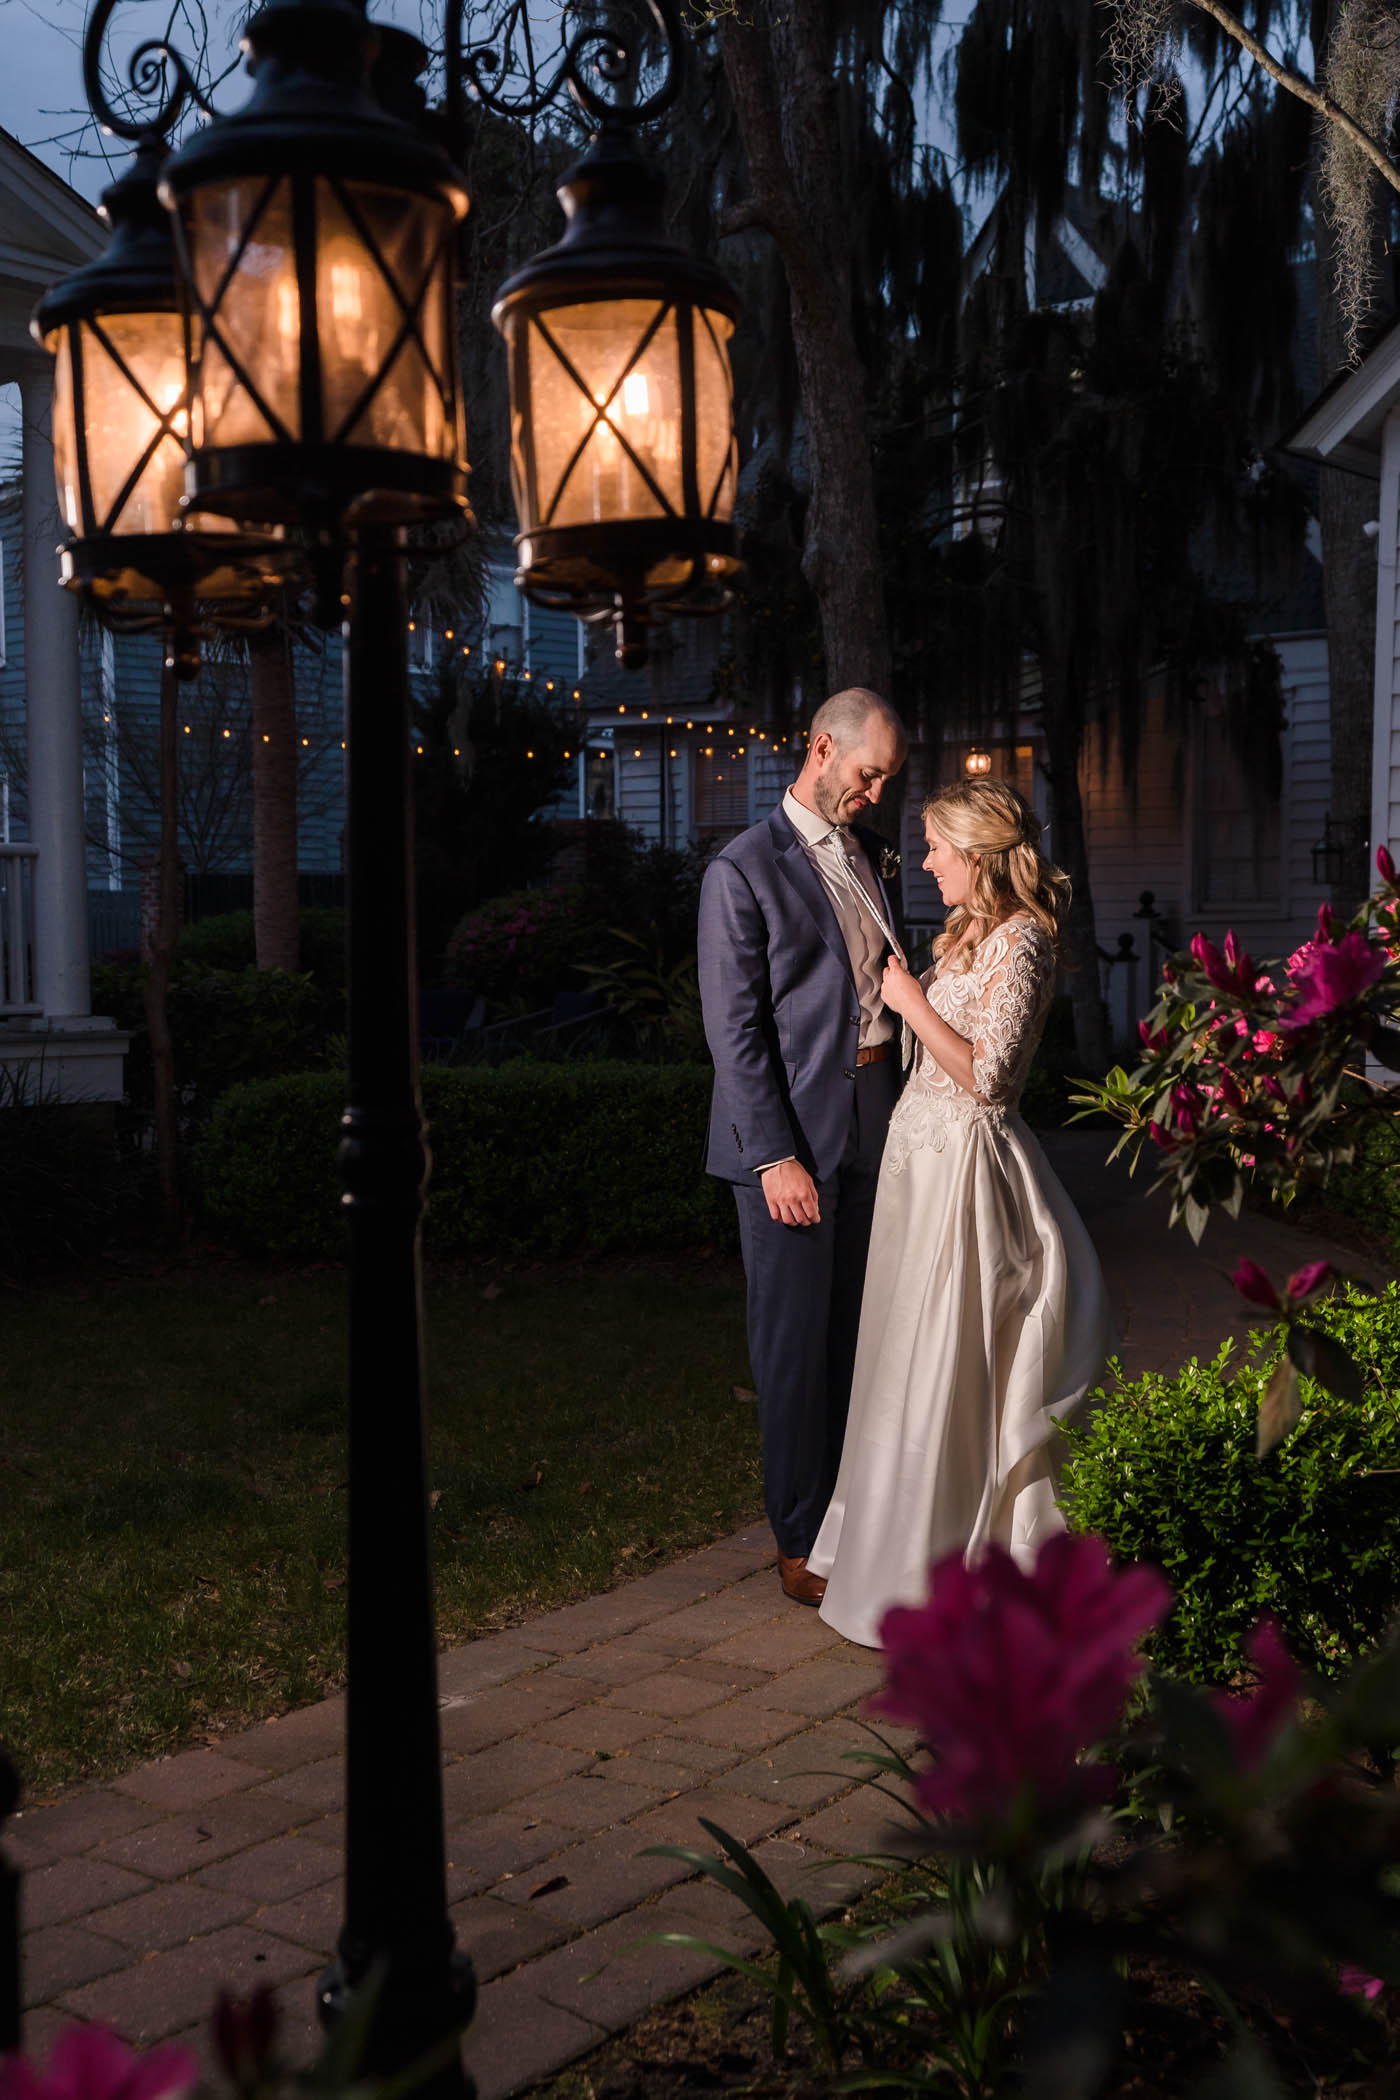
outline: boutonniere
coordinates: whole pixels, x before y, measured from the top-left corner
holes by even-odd
[[[880,847],[878,855],[878,868],[881,879],[887,882],[898,876],[901,865],[901,855],[898,849],[887,844]]]

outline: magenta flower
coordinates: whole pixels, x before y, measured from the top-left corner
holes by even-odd
[[[1378,874],[1387,887],[1394,889],[1397,885],[1397,874],[1395,861],[1385,844],[1377,847],[1376,858],[1376,866]]]
[[[197,2083],[200,2066],[191,2051],[169,2043],[140,2056],[108,2028],[75,2024],[65,2029],[53,2043],[44,2073],[39,2073],[22,2054],[0,2058],[0,2100],[169,2100],[190,2091]]]
[[[1047,1542],[1029,1573],[995,1545],[971,1568],[955,1553],[932,1567],[927,1603],[888,1610],[880,1627],[889,1680],[871,1710],[915,1726],[936,1761],[918,1778],[919,1799],[932,1814],[980,1824],[1004,1824],[1029,1803],[1044,1812],[1076,1812],[1103,1798],[1113,1779],[1105,1767],[1081,1765],[1081,1754],[1111,1733],[1142,1664],[1137,1643],[1166,1614],[1172,1596],[1162,1575],[1145,1565],[1114,1570],[1102,1540],[1064,1535]]]
[[[1154,1119],[1149,1122],[1149,1135],[1152,1142],[1165,1153],[1176,1150],[1178,1141],[1164,1129],[1162,1125]]]
[[[1330,945],[1335,939],[1335,924],[1333,910],[1329,903],[1324,902],[1319,907],[1313,945]]]
[[[1171,1088],[1170,1099],[1176,1127],[1188,1136],[1195,1135],[1205,1107],[1202,1097],[1195,1087],[1183,1084],[1177,1084]]]
[[[1242,1257],[1233,1273],[1231,1280],[1238,1293],[1248,1301],[1269,1310],[1280,1310],[1279,1295],[1266,1272],[1250,1258]]]
[[[1369,2002],[1374,2001],[1385,1988],[1384,1981],[1353,1965],[1343,1964],[1338,1971],[1338,1990],[1344,1994],[1360,1997]]]
[[[1301,1303],[1316,1291],[1330,1272],[1331,1264],[1325,1259],[1304,1265],[1289,1278],[1286,1290],[1287,1298],[1293,1303]]]
[[[1247,1651],[1259,1675],[1254,1689],[1245,1696],[1223,1692],[1214,1695],[1214,1703],[1231,1736],[1237,1764],[1241,1772],[1250,1773],[1261,1764],[1278,1736],[1296,1717],[1301,1688],[1301,1673],[1287,1650],[1275,1622],[1266,1618],[1256,1627]]]
[[[1298,1004],[1280,1024],[1285,1031],[1295,1031],[1357,1000],[1384,972],[1384,959],[1360,931],[1351,931],[1330,947],[1314,943],[1294,957],[1289,965],[1295,988],[1302,994]]]
[[[1282,1036],[1271,1030],[1260,1030],[1253,1036],[1253,1049],[1258,1056],[1275,1056],[1281,1054],[1285,1046]]]
[[[220,1990],[212,2019],[212,2031],[218,2059],[239,2088],[255,2083],[271,2064],[280,2017],[271,1987],[263,1984],[245,2000]]]
[[[1256,990],[1256,974],[1252,959],[1239,947],[1232,930],[1226,933],[1223,954],[1199,931],[1190,942],[1190,952],[1211,985],[1234,997],[1248,998]]]

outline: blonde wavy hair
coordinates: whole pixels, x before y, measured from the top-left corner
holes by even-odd
[[[956,946],[971,925],[972,937],[961,965],[966,967],[977,944],[1011,913],[1024,911],[1060,945],[1060,928],[1070,900],[1070,882],[1063,872],[1046,860],[1040,850],[1041,822],[1022,796],[1008,782],[992,779],[959,780],[929,796],[921,814],[967,862],[977,861],[968,901],[953,907],[932,951],[936,960]]]

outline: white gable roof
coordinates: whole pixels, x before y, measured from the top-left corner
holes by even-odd
[[[17,377],[20,365],[33,359],[34,347],[28,333],[29,315],[43,290],[101,251],[108,235],[92,206],[8,133],[0,129],[0,382]]]
[[[1378,480],[1380,476],[1382,430],[1389,411],[1400,404],[1400,323],[1396,323],[1379,339],[1357,367],[1340,376],[1313,403],[1296,426],[1282,439],[1283,449]]]

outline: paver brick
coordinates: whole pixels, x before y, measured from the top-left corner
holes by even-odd
[[[661,1725],[657,1717],[604,1705],[594,1700],[542,1722],[533,1731],[538,1740],[593,1753],[605,1752],[612,1758],[655,1732]]]
[[[22,1897],[22,1921],[27,1931],[80,1918],[126,1896],[135,1895],[151,1886],[147,1879],[126,1869],[81,1857],[58,1859],[25,1874]]]
[[[464,2040],[464,2056],[480,2100],[503,2100],[536,2084],[592,2048],[605,2037],[603,2029],[541,1998],[528,1981],[528,1970],[522,1968],[486,1986]]]
[[[715,1777],[713,1784],[721,1791],[731,1788],[759,1799],[772,1800],[796,1810],[812,1808],[848,1790],[864,1776],[862,1768],[844,1761],[847,1750],[870,1748],[870,1739],[853,1723],[835,1719],[771,1747],[766,1752]]]
[[[658,1759],[645,1759],[628,1754],[599,1763],[594,1776],[604,1783],[628,1788],[641,1787],[655,1800],[659,1796],[685,1791],[697,1786],[705,1775],[693,1766],[667,1763]]]
[[[562,1825],[573,1831],[601,1832],[626,1820],[631,1815],[656,1801],[656,1790],[639,1784],[615,1783],[610,1785],[590,1771],[577,1775],[557,1786],[531,1796],[530,1809],[546,1821]]]
[[[633,1599],[629,1586],[624,1586],[550,1613],[517,1629],[522,1643],[556,1655],[571,1654],[636,1630],[652,1614],[645,1601]]]
[[[541,1915],[562,1920],[575,1930],[591,1927],[633,1907],[654,1891],[686,1876],[690,1870],[674,1860],[641,1857],[632,1845],[633,1825],[622,1832],[591,1838],[543,1860],[532,1872],[498,1884],[495,1893],[508,1902],[540,1906]],[[562,1886],[545,1890],[548,1884],[557,1880]]]
[[[525,1641],[513,1630],[483,1636],[462,1646],[440,1654],[437,1660],[439,1694],[453,1695],[480,1690],[524,1677],[539,1667],[541,1658],[537,1647]]]
[[[698,1772],[722,1771],[741,1761],[742,1751],[726,1745],[702,1739],[690,1733],[686,1721],[674,1723],[667,1731],[637,1743],[628,1755],[639,1761],[654,1759],[664,1765],[687,1767]]]
[[[113,1782],[114,1788],[169,1811],[192,1810],[223,1795],[250,1786],[253,1777],[246,1762],[224,1756],[203,1747],[147,1764]]]
[[[449,1870],[449,1894],[469,1892],[525,1872],[550,1855],[563,1850],[576,1842],[576,1833],[551,1824],[542,1823],[523,1808],[513,1812],[498,1812],[449,1824],[446,1847]]]
[[[11,1866],[26,1874],[51,1863],[59,1856],[53,1849],[42,1844],[22,1826],[24,1820],[23,1811],[19,1811],[4,1825],[3,1842],[5,1856]]]
[[[24,2007],[37,2006],[71,1989],[125,1966],[130,1957],[127,1949],[115,1941],[73,1924],[55,1924],[25,1935],[23,1944],[22,1991]]]
[[[671,1652],[682,1652],[688,1647],[703,1651],[723,1639],[780,1618],[784,1600],[776,1582],[761,1598],[744,1598],[735,1590],[724,1590],[647,1628],[648,1637]]]
[[[698,1986],[721,1972],[722,1962],[694,1950],[655,1945],[651,1936],[662,1929],[651,1906],[631,1911],[531,1962],[523,1973],[534,1990],[549,2002],[614,2033],[627,2026],[652,2007]]]
[[[342,1752],[345,1740],[345,1698],[343,1693],[267,1721],[223,1740],[222,1754],[257,1765],[268,1771],[278,1771]]]
[[[872,1788],[859,1788],[809,1815],[804,1813],[799,1824],[801,1837],[834,1854],[888,1854],[897,1834],[908,1834],[915,1827],[910,1819],[901,1819],[890,1801]]]
[[[258,1902],[271,1902],[331,1880],[335,1873],[334,1857],[328,1848],[303,1836],[291,1834],[271,1839],[200,1870],[197,1879],[206,1886],[245,1895]]]
[[[706,1787],[689,1791],[635,1816],[624,1834],[638,1845],[670,1844],[688,1846],[710,1854],[717,1852],[717,1845],[699,1825],[702,1815],[743,1844],[750,1845],[792,1820],[792,1812],[782,1804]]]
[[[479,1984],[484,1984],[555,1945],[571,1930],[563,1920],[542,1916],[537,1908],[507,1904],[491,1893],[471,1897],[452,1906],[449,1914],[456,1933],[458,1949],[470,1957]]]
[[[166,1818],[95,1847],[94,1856],[160,1879],[176,1879],[287,1828],[304,1812],[279,1799],[241,1794],[227,1796],[190,1815]]]
[[[213,1889],[194,1882],[160,1883],[140,1894],[92,1914],[88,1922],[94,1930],[142,1953],[161,1951],[245,1919],[252,1907],[250,1898]]]
[[[740,1697],[687,1720],[684,1725],[686,1735],[702,1742],[709,1741],[722,1748],[739,1752],[763,1749],[811,1726],[810,1717],[771,1710]]]
[[[344,1877],[337,1875],[283,1900],[264,1904],[254,1910],[248,1920],[254,1929],[277,1934],[327,1958],[334,1948],[344,1920]]]
[[[45,1849],[52,1856],[68,1856],[82,1853],[98,1843],[149,1826],[161,1817],[158,1807],[107,1788],[86,1789],[54,1805],[29,1811],[23,1836]]]
[[[587,1685],[626,1685],[665,1669],[671,1657],[654,1646],[640,1647],[630,1640],[623,1639],[599,1644],[560,1658],[544,1674],[551,1682],[584,1680]],[[581,1684],[577,1697],[591,1696]],[[645,1631],[650,1640],[651,1628]]]
[[[841,1642],[841,1637],[825,1624],[815,1611],[792,1604],[788,1612],[770,1623],[753,1626],[726,1636],[704,1651],[708,1660],[729,1662],[778,1674]]]
[[[715,1662],[702,1655],[678,1655],[669,1659],[668,1666],[675,1675],[717,1685],[731,1697],[769,1685],[773,1680],[769,1672],[747,1668],[731,1662]]]
[[[444,1803],[449,1819],[487,1813],[536,1790],[565,1779],[591,1762],[587,1753],[552,1744],[516,1738],[490,1746],[449,1766],[443,1776]]]
[[[250,1790],[250,1798],[269,1797],[295,1804],[299,1809],[329,1812],[343,1807],[345,1792],[345,1762],[343,1756],[338,1755],[287,1768],[266,1779],[259,1779]]]
[[[274,1984],[310,1972],[305,1949],[243,1925],[233,1925],[62,1994],[64,2005],[81,2016],[110,2023],[138,2046],[161,2039],[207,2017],[221,1988],[245,1997],[261,1983]]]
[[[719,1704],[725,1697],[724,1688],[707,1681],[660,1670],[635,1682],[616,1686],[607,1694],[604,1703],[672,1719],[691,1716]]]
[[[553,1718],[593,1696],[588,1685],[573,1678],[559,1679],[552,1670],[498,1687],[446,1697],[441,1703],[439,1721],[441,1743],[446,1754],[467,1754],[528,1731],[533,1733],[542,1722]]]
[[[885,1671],[882,1659],[862,1649],[817,1656],[767,1681],[774,1706],[824,1718],[860,1705],[884,1685]]]

